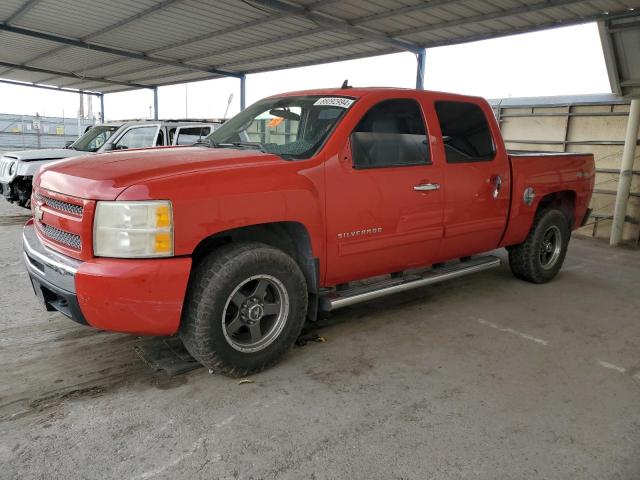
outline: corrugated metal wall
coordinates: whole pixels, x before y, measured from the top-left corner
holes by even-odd
[[[15,150],[55,148],[63,147],[67,141],[72,141],[78,138],[78,125],[77,118],[46,117],[10,114],[0,114],[0,152]],[[81,130],[84,131],[85,127],[94,124],[92,120],[83,120]]]
[[[571,97],[513,98],[491,101],[495,114],[499,121],[509,150],[538,150],[564,152],[589,152],[594,154],[597,174],[595,188],[591,206],[594,210],[588,225],[579,232],[601,238],[609,238],[614,207],[630,102],[611,95],[586,95]],[[640,236],[640,147],[636,152],[631,193],[628,206],[623,239],[637,244]]]

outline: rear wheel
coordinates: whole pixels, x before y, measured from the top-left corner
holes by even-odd
[[[210,369],[234,376],[240,376],[263,369],[277,362],[291,346],[300,334],[306,314],[307,304],[307,289],[304,277],[295,261],[285,253],[267,245],[256,243],[222,246],[200,262],[194,270],[180,330],[180,335],[188,351],[201,363]]]
[[[561,211],[554,209],[545,209],[537,213],[532,227],[526,239],[522,244],[509,248],[509,261],[512,272],[516,277],[533,283],[546,283],[554,278],[562,266],[566,254],[570,236],[570,226],[568,220]]]

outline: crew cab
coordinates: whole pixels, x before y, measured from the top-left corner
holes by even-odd
[[[81,157],[43,167],[34,179],[33,218],[23,230],[25,261],[35,292],[49,310],[56,309],[80,323],[100,329],[146,335],[180,335],[188,351],[207,368],[236,376],[266,368],[279,360],[297,338],[305,321],[314,321],[319,314],[367,300],[497,267],[501,260],[487,253],[502,246],[508,250],[510,267],[517,278],[538,284],[554,279],[563,262],[571,233],[587,218],[595,172],[592,154],[507,152],[489,104],[482,98],[416,90],[348,87],[283,94],[261,100],[233,118],[196,146],[177,149],[147,149]]]
[[[5,153],[0,159],[0,191],[7,201],[26,208],[30,208],[33,174],[43,165],[59,160],[93,153],[132,148],[178,145],[190,145],[211,133],[221,123],[212,121],[202,122],[172,120],[152,121],[139,120],[101,124],[87,129],[84,134],[65,148],[18,151]]]

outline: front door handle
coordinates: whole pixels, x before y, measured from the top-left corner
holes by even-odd
[[[431,191],[440,189],[440,184],[436,183],[426,183],[424,184],[420,184],[413,187],[414,191]]]

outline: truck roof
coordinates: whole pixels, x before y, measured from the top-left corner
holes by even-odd
[[[144,119],[136,120],[135,118],[130,120],[126,120],[107,122],[98,124],[95,126],[102,126],[119,127],[124,125],[145,124],[160,124],[169,126],[198,126],[203,125],[218,124],[223,122],[216,120],[210,120],[212,121],[204,120],[175,120],[171,119],[167,120],[158,119],[160,120]]]
[[[318,95],[337,96],[346,96],[356,98],[360,98],[370,94],[380,93],[383,92],[392,95],[395,93],[400,94],[408,92],[419,93],[423,95],[463,99],[486,100],[482,97],[445,92],[393,87],[347,87],[345,88],[336,88],[314,89],[290,92],[273,95],[267,98],[274,98],[288,96]]]

